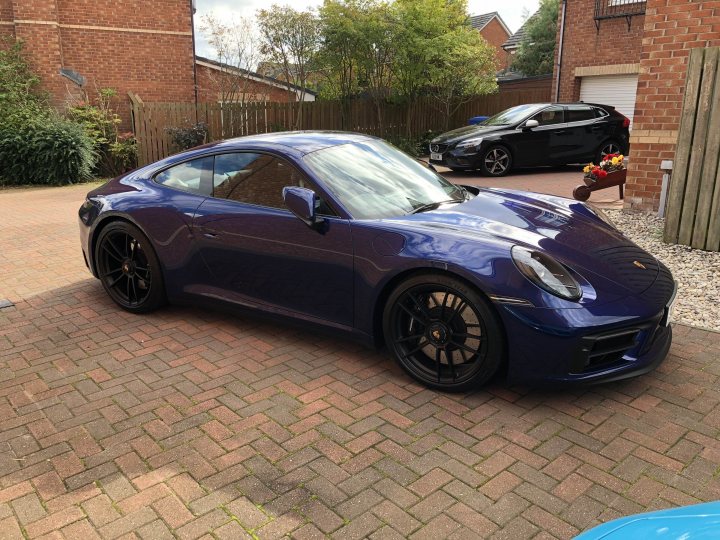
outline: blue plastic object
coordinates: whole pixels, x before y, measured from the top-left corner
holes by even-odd
[[[641,539],[694,540],[710,540],[720,538],[720,502],[713,502],[635,515],[611,521],[596,527],[578,536],[574,540],[637,540]]]
[[[479,124],[489,118],[489,116],[477,116],[470,118],[468,121],[468,125],[474,125]]]

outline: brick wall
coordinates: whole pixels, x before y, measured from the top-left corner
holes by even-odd
[[[225,76],[218,70],[210,68],[201,64],[197,64],[198,98],[199,102],[214,102],[220,100],[220,83],[219,78]],[[267,83],[251,81],[243,85],[250,101],[265,101],[282,102],[295,101],[296,97],[295,93],[290,94],[286,89],[280,88]]]
[[[0,31],[11,34],[25,42],[31,64],[41,77],[43,87],[49,91],[54,105],[61,108],[82,93],[69,79],[58,75],[61,68],[73,69],[87,79],[85,90],[92,96],[97,88],[113,87],[118,91],[118,103],[125,127],[129,127],[129,103],[126,96],[128,91],[136,92],[144,101],[183,101],[190,102],[194,100],[194,84],[190,0],[156,0],[149,2],[142,0],[0,0]]]
[[[580,96],[580,78],[576,76],[576,68],[594,68],[586,70],[586,74],[616,74],[628,72],[628,65],[635,67],[640,58],[641,42],[643,31],[644,17],[640,16],[632,17],[630,30],[625,18],[601,20],[599,32],[594,21],[595,0],[569,0],[567,5],[561,75],[559,101],[577,101]],[[559,15],[557,38],[559,43],[561,18]],[[556,84],[553,80],[553,98],[556,91]],[[559,47],[556,46],[556,66]]]
[[[642,44],[638,90],[633,131],[631,137],[632,148],[625,202],[626,207],[643,210],[654,210],[658,208],[662,177],[659,167],[661,159],[673,159],[681,111],[688,58],[690,48],[720,46],[720,0],[648,0]]]
[[[494,17],[480,32],[483,38],[491,45],[495,48],[497,65],[499,70],[507,69],[510,55],[502,47],[502,45],[510,36],[501,23]]]

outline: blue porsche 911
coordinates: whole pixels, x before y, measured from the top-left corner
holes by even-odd
[[[463,390],[481,385],[503,368],[511,381],[564,383],[618,380],[650,371],[668,355],[672,333],[668,318],[677,287],[667,268],[620,233],[597,208],[573,200],[541,194],[455,185],[381,139],[363,135],[332,132],[296,132],[260,135],[229,140],[186,151],[119,177],[90,192],[79,211],[82,249],[88,266],[118,306],[135,313],[148,312],[168,302],[237,307],[324,326],[378,346],[384,343],[402,367],[419,382],[443,390]]]

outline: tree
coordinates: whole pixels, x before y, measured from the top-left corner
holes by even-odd
[[[448,50],[437,51],[438,39],[465,26],[467,19],[467,0],[396,0],[392,5],[394,21],[393,43],[395,50],[393,65],[393,81],[398,98],[406,105],[406,132],[409,137],[412,132],[412,123],[418,99],[428,87],[430,67],[432,63],[442,63],[439,57],[451,54]]]
[[[392,53],[392,34],[391,15],[388,2],[380,0],[326,0],[320,11],[320,15],[322,42],[319,54],[319,62],[326,80],[326,85],[323,89],[323,96],[339,99],[343,102],[343,116],[347,124],[350,99],[361,93],[369,96],[374,101],[379,127],[382,132],[382,104],[389,95],[392,75],[391,67]]]
[[[495,75],[497,68],[494,48],[486,42],[475,29],[462,27],[436,38],[434,50],[428,67],[429,85],[429,93],[434,99],[440,111],[444,113],[446,131],[449,127],[449,120],[459,108],[475,95],[490,93],[498,90]]]
[[[249,89],[252,82],[247,70],[252,69],[257,63],[259,59],[259,49],[255,32],[249,19],[243,18],[233,19],[228,22],[221,21],[213,12],[201,18],[200,30],[206,35],[209,45],[213,51],[214,60],[218,63],[218,70],[209,70],[212,84],[218,92],[218,98],[221,104],[230,103],[243,103],[248,99]]]
[[[350,98],[357,93],[358,86],[357,75],[359,57],[358,52],[362,38],[357,22],[364,8],[364,0],[327,0],[319,10],[319,18],[321,42],[317,58],[317,64],[326,79],[322,89],[322,95],[327,98],[340,100],[342,104],[342,123],[345,128],[348,124],[348,108]]]
[[[359,87],[372,98],[375,107],[380,134],[384,134],[383,105],[390,96],[393,79],[392,65],[394,60],[394,29],[392,13],[389,4],[384,1],[375,1],[369,3],[362,17],[358,19],[359,31],[363,38],[358,49],[359,60],[358,69]]]
[[[305,97],[309,74],[315,62],[318,49],[320,36],[318,19],[312,11],[299,11],[291,7],[273,4],[268,10],[262,9],[257,12],[257,16],[261,39],[261,53],[266,56],[268,60],[280,66],[285,77],[285,81],[299,88],[299,97],[298,112],[295,122],[295,126],[298,130],[302,124],[302,104]],[[288,88],[288,92],[292,92],[292,88]]]
[[[555,52],[559,0],[541,0],[539,10],[525,23],[525,35],[516,54],[512,64],[512,69],[529,76],[548,74],[553,72]]]

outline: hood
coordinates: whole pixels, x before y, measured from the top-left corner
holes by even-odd
[[[469,138],[482,136],[488,134],[513,129],[509,125],[485,126],[481,124],[479,125],[474,125],[466,126],[444,133],[433,139],[432,138],[431,144],[453,144]]]
[[[462,204],[445,206],[433,211],[396,218],[392,221],[415,228],[426,228],[471,239],[493,238],[511,245],[519,244],[544,251],[581,274],[592,283],[599,280],[590,279],[595,276],[603,281],[610,280],[618,289],[628,294],[640,294],[656,280],[660,267],[658,261],[619,232],[599,219],[582,203],[569,199],[525,192],[494,189],[481,189],[476,197]]]

